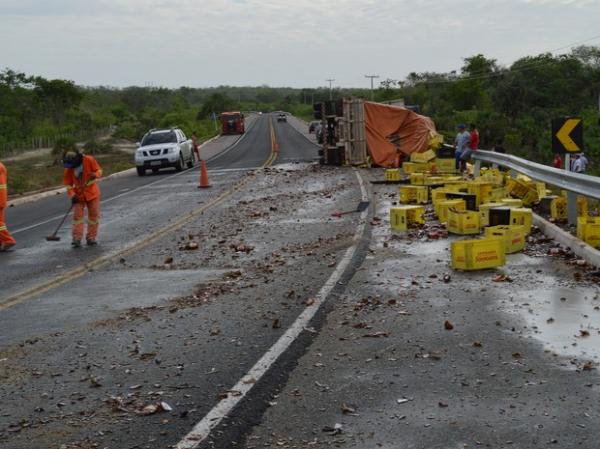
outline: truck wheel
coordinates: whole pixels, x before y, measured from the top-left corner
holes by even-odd
[[[190,154],[190,157],[186,165],[187,165],[187,168],[192,168],[194,166],[195,158],[193,150]]]
[[[136,167],[137,172],[138,176],[145,176],[146,172],[145,168],[143,167]]]

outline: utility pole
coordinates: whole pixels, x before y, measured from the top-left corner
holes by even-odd
[[[332,99],[332,82],[336,80],[334,79],[326,79],[327,82],[329,82],[329,96],[330,102]]]
[[[371,101],[373,101],[374,97],[374,81],[372,80],[379,78],[379,75],[365,75],[365,78],[370,78],[371,84]]]

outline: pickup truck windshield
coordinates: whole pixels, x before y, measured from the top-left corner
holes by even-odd
[[[145,135],[141,143],[142,146],[169,143],[177,143],[177,138],[175,132],[171,131],[170,132],[150,133]]]

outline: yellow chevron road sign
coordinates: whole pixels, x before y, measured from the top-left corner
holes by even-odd
[[[583,123],[581,117],[567,117],[552,120],[552,147],[553,153],[578,153],[583,151]]]

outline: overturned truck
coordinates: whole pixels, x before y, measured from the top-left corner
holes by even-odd
[[[323,136],[322,140],[323,144],[319,154],[321,163],[328,165],[376,165],[384,167],[399,167],[403,160],[408,160],[411,154],[438,148],[442,142],[442,137],[437,133],[435,125],[431,119],[402,106],[365,101],[360,99],[345,99],[341,100],[314,104],[315,119],[322,121]]]

